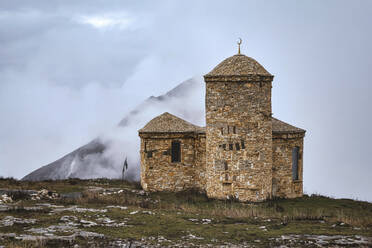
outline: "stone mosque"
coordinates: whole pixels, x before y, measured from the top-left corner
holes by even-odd
[[[273,76],[261,65],[254,59],[240,53],[240,39],[238,53],[226,59],[204,76],[206,87],[205,101],[206,117],[206,127],[197,126],[167,112],[156,117],[146,124],[139,132],[141,143],[140,147],[141,167],[141,185],[145,191],[180,191],[190,189],[195,189],[205,192],[209,198],[226,199],[234,199],[257,202],[275,197],[288,198],[302,197],[303,193],[303,142],[305,134],[305,130],[295,127],[273,117],[271,96]]]

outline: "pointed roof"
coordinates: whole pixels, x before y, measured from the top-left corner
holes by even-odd
[[[143,128],[139,130],[139,133],[182,133],[195,132],[199,133],[201,132],[205,132],[205,129],[199,126],[190,123],[182,119],[167,112],[164,113],[156,117],[146,124]]]
[[[216,66],[212,71],[205,75],[205,79],[211,79],[217,77],[234,77],[238,76],[243,77],[256,76],[269,77],[273,77],[267,70],[254,59],[245,55],[241,54],[237,54],[226,59]]]
[[[272,132],[275,133],[305,133],[306,131],[304,129],[298,128],[282,121],[272,117]]]

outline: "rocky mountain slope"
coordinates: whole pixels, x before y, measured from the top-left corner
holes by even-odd
[[[125,177],[130,180],[134,180],[139,178],[139,139],[137,131],[153,118],[158,115],[164,112],[169,112],[197,124],[203,124],[204,118],[204,84],[201,78],[193,78],[183,82],[165,94],[156,97],[152,96],[139,105],[119,122],[117,127],[101,136],[97,138],[57,160],[36,170],[25,176],[22,180],[28,180],[32,181],[41,180],[75,178],[117,178],[121,177],[121,170],[124,159],[128,156],[129,169]]]

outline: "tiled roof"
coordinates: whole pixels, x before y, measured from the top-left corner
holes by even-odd
[[[200,133],[205,132],[205,128],[200,127],[196,125],[190,123],[182,119],[167,112],[164,113],[156,117],[146,124],[143,128],[139,130],[139,133],[176,133],[195,132]]]
[[[212,71],[205,75],[205,78],[212,77],[240,76],[249,76],[253,75],[266,76],[272,76],[268,71],[254,59],[245,55],[241,54],[237,54],[226,59],[216,66]]]
[[[296,127],[282,121],[275,118],[272,118],[272,132],[275,133],[305,133],[306,131],[302,129]]]
[[[188,122],[182,119],[166,112],[156,117],[146,124],[143,128],[138,131],[141,133],[185,133],[190,132],[205,133],[205,127],[201,127]],[[307,131],[301,129],[279,120],[275,118],[272,118],[272,133],[303,133]]]

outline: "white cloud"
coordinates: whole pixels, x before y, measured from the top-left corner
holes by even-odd
[[[78,22],[85,24],[91,25],[95,28],[99,29],[114,28],[125,29],[129,27],[132,24],[133,20],[127,16],[122,14],[110,14],[108,15],[101,15],[85,16],[81,16],[78,18]]]

